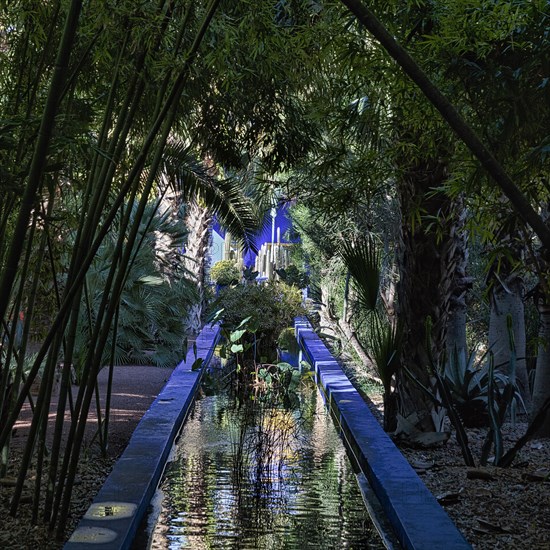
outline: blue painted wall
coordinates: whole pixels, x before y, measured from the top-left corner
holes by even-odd
[[[291,203],[285,202],[279,204],[275,219],[275,242],[277,239],[277,228],[280,228],[281,239],[281,243],[286,243],[297,242],[297,239],[291,240],[287,238],[287,234],[292,228],[292,224],[288,212]],[[258,250],[265,242],[271,242],[272,238],[272,219],[270,213],[267,214],[267,223],[265,229],[254,240],[255,244]],[[214,245],[212,253],[212,264],[221,259],[222,250],[220,250],[219,240],[215,236],[214,241]],[[255,252],[249,251],[244,258],[244,266],[254,265],[256,256]],[[226,232],[216,220],[212,229],[223,239]]]

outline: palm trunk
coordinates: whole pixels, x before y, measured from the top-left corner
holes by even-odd
[[[431,159],[407,168],[399,187],[402,217],[402,230],[398,263],[400,279],[397,289],[398,295],[398,317],[403,327],[402,351],[401,356],[402,365],[424,386],[431,387],[430,372],[441,365],[445,355],[447,330],[452,300],[456,285],[456,268],[458,261],[465,254],[460,245],[461,239],[454,238],[460,231],[461,208],[445,194],[434,191],[441,186],[447,177],[446,165],[438,159]],[[419,416],[418,428],[424,431],[433,431],[435,426],[429,412],[434,405],[412,381],[402,371],[398,376],[400,413],[406,417],[416,412]],[[422,209],[427,217],[438,217],[441,221],[442,234],[428,228],[424,222],[412,223],[418,208]]]
[[[189,232],[188,237],[187,248],[184,261],[184,266],[191,274],[197,286],[198,296],[198,302],[189,310],[188,324],[191,331],[198,333],[202,324],[202,318],[205,296],[206,270],[208,266],[208,250],[210,245],[212,216],[209,210],[201,206],[194,200],[189,201],[185,222]]]

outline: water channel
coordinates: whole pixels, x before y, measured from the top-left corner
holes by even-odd
[[[384,548],[365,508],[354,472],[343,445],[313,381],[309,379],[301,384],[300,390],[289,399],[277,400],[268,395],[240,398],[231,390],[198,398],[182,432],[174,461],[168,467],[161,489],[163,495],[160,514],[150,536],[148,549],[234,549],[245,550],[373,548]]]

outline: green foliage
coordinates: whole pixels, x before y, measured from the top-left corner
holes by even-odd
[[[398,370],[400,364],[401,346],[401,328],[395,324],[393,325],[383,319],[381,315],[374,311],[368,322],[370,341],[369,352],[375,364],[378,375],[382,381],[386,395],[391,393],[392,380]]]
[[[401,327],[396,323],[391,323],[375,310],[367,313],[367,342],[368,352],[375,366],[379,377],[383,385],[384,425],[385,431],[391,431],[395,429],[394,421],[397,410],[397,393],[395,389],[395,378],[399,371],[402,348],[402,334]]]
[[[240,277],[240,273],[238,268],[234,262],[230,260],[222,260],[215,263],[210,270],[210,277],[216,284],[225,285],[235,284],[239,282]]]
[[[248,316],[236,326],[230,329],[227,324],[222,324],[222,331],[223,341],[219,349],[219,354],[221,358],[233,360],[238,382],[243,382],[245,386],[240,386],[246,395],[251,390],[255,391],[251,398],[256,399],[272,398],[274,393],[282,393],[289,397],[297,389],[302,377],[300,370],[285,362],[271,363],[262,360],[258,358],[259,342],[259,324]],[[214,320],[224,319],[225,310],[218,310],[214,316]]]
[[[502,432],[502,426],[508,415],[515,423],[515,416],[518,406],[518,402],[525,408],[521,395],[515,383],[514,376],[506,376],[501,373],[495,373],[493,357],[491,352],[489,360],[489,377],[487,397],[487,406],[489,418],[489,430],[482,449],[481,460],[482,466],[487,463],[491,449],[494,448],[494,456],[493,463],[497,466],[501,465],[501,462],[504,457],[504,446]],[[512,348],[510,364],[515,362],[515,353]],[[515,368],[511,365],[511,373]]]
[[[276,269],[276,273],[280,276],[281,280],[287,284],[301,289],[306,288],[309,284],[310,280],[308,275],[305,271],[300,269],[294,264],[291,264],[285,268]]]
[[[222,326],[229,330],[235,330],[241,323],[243,319],[250,319],[256,328],[255,332],[257,337],[257,357],[270,359],[275,357],[276,339],[281,331],[292,323],[294,318],[305,313],[302,303],[301,293],[296,287],[292,287],[281,282],[271,281],[262,285],[239,285],[222,289],[217,300],[211,305],[211,311],[223,310],[221,314]]]
[[[245,172],[223,178],[214,177],[204,163],[198,161],[190,146],[184,142],[172,140],[168,145],[164,156],[165,170],[184,200],[194,200],[201,204],[208,205],[209,210],[236,239],[240,241],[245,249],[255,250],[254,236],[261,229],[265,208],[261,199],[262,191],[266,191],[261,184],[249,185],[248,176]]]
[[[345,264],[353,280],[358,300],[362,307],[372,311],[376,309],[380,288],[380,271],[381,257],[376,243],[371,234],[365,238],[344,239],[342,243],[340,253]]]
[[[251,266],[247,266],[243,268],[243,279],[247,282],[254,282],[259,274],[259,272],[254,270],[255,269]]]
[[[36,353],[28,353],[22,358],[18,356],[18,360],[23,361],[22,368],[23,375],[26,376],[31,369],[36,359],[37,355]],[[5,365],[5,353],[3,349],[0,352],[0,362],[4,368],[8,368],[11,373],[15,373],[17,366],[17,360],[12,354],[9,365]],[[45,360],[41,363],[40,372],[41,373],[45,364]]]
[[[279,334],[277,340],[277,344],[280,349],[288,351],[293,354],[297,354],[299,350],[299,346],[296,338],[295,331],[294,327],[285,327]]]
[[[490,372],[486,352],[479,360],[475,350],[470,353],[468,357],[455,349],[441,374],[446,383],[455,407],[463,422],[466,427],[478,427],[487,426],[488,418],[488,411],[487,407],[489,391]]]
[[[185,355],[187,310],[196,297],[195,287],[178,268],[182,260],[180,250],[186,233],[181,221],[172,218],[169,212],[159,213],[154,205],[150,204],[140,225],[141,238],[135,245],[133,261],[128,272],[120,301],[115,346],[113,351],[113,329],[103,356],[103,365],[108,363],[114,350],[114,364],[154,364],[158,366],[173,366]],[[85,297],[85,306],[81,311],[75,349],[75,365],[77,376],[88,352],[88,342],[95,325],[97,311],[103,295],[108,270],[112,262],[115,240],[113,234],[102,245],[86,278]]]
[[[296,369],[289,364],[281,361],[280,363],[268,365],[259,365],[256,371],[256,378],[255,383],[264,385],[264,391],[281,391],[287,394],[294,392],[298,389],[302,376],[300,370]]]

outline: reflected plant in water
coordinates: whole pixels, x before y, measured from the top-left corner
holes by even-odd
[[[198,400],[181,437],[178,452],[179,457],[170,469],[168,483],[162,489],[172,508],[159,527],[165,534],[161,535],[166,547],[191,548],[227,548],[243,550],[267,550],[287,548],[376,548],[368,518],[351,466],[347,461],[344,448],[313,382],[306,377],[299,385],[296,397],[297,406],[284,405],[284,392],[251,390],[246,394],[233,383],[227,391]],[[221,369],[217,370],[222,378],[228,374]]]
[[[365,522],[366,512],[350,465],[346,463],[345,452],[309,373],[304,374],[287,363],[270,363],[260,360],[256,342],[261,336],[253,319],[249,317],[222,329],[224,340],[217,352],[226,360],[220,368],[213,368],[207,373],[208,387],[207,396],[198,401],[182,436],[182,467],[185,472],[185,482],[177,487],[178,494],[184,502],[179,504],[171,522],[169,538],[183,548],[216,547],[247,549],[365,547],[365,541],[373,539]]]

